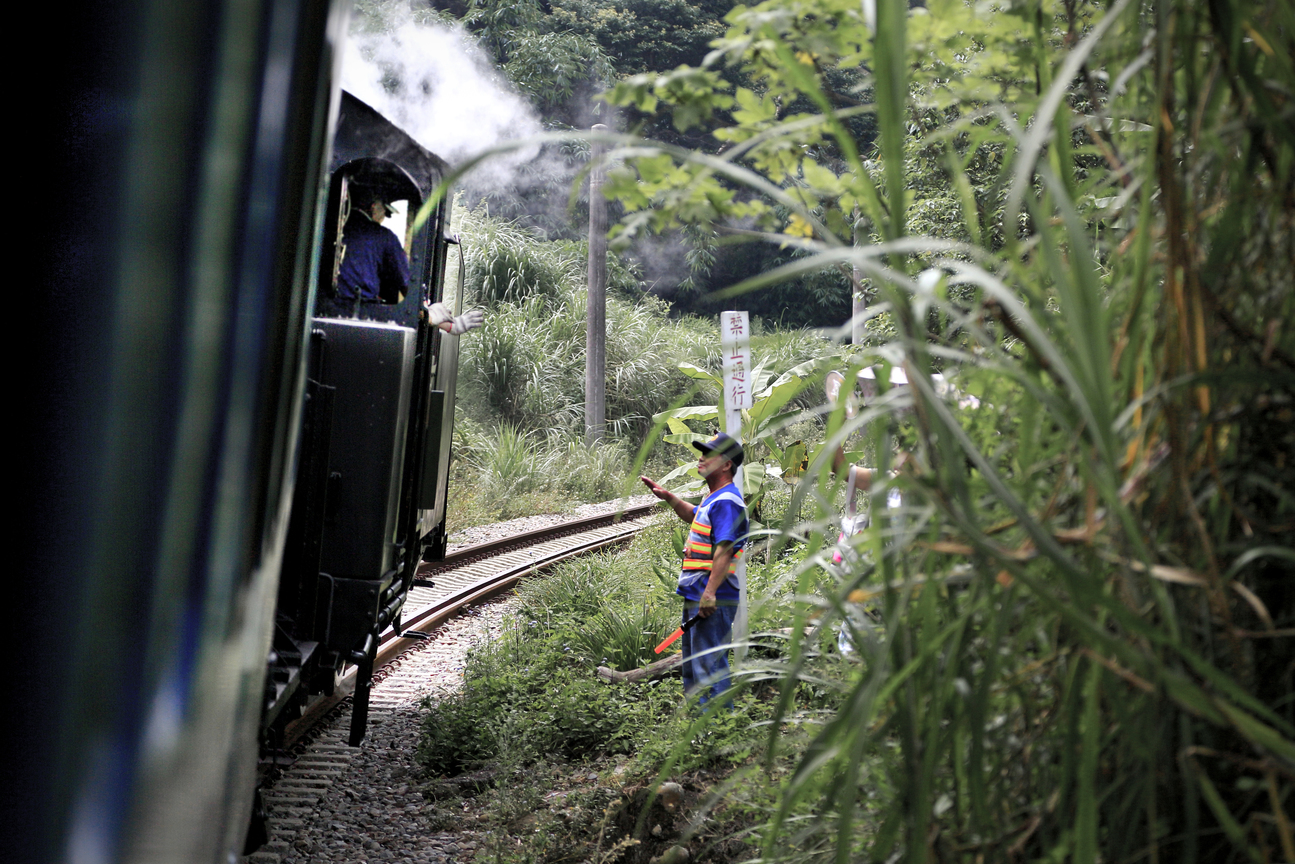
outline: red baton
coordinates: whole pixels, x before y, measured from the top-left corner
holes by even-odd
[[[689,629],[700,619],[701,615],[696,615],[690,619],[677,629],[654,649],[654,653],[659,654],[681,637],[685,630]]]

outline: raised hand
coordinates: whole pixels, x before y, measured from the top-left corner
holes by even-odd
[[[652,494],[669,505],[679,518],[685,522],[691,522],[695,512],[695,506],[687,502],[648,477],[641,475],[640,479]]]
[[[668,500],[669,493],[666,489],[647,476],[641,475],[639,479],[643,482],[654,496],[662,500]]]
[[[480,310],[474,309],[466,312],[452,319],[451,329],[448,331],[453,335],[459,335],[463,333],[480,327],[484,322],[484,313]]]
[[[443,301],[425,305],[429,323],[440,328],[451,335],[458,335],[480,327],[484,322],[484,313],[480,310],[475,309],[465,312],[458,316],[454,316],[448,306]]]
[[[425,308],[428,314],[429,323],[433,326],[439,326],[445,323],[452,321],[453,317],[451,310],[444,302],[437,302],[430,304],[425,304]]]

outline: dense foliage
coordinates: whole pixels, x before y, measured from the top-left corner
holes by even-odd
[[[580,239],[587,231],[587,200],[583,188],[571,194],[572,180],[581,180],[590,154],[586,134],[592,123],[605,123],[614,131],[631,130],[683,146],[717,150],[724,145],[709,134],[711,124],[682,124],[628,107],[612,109],[602,97],[606,89],[625,76],[703,63],[713,40],[725,33],[723,17],[734,5],[728,0],[674,0],[650,3],[639,0],[439,0],[409,4],[401,0],[359,0],[352,19],[352,34],[363,37],[365,56],[382,56],[382,88],[409,101],[408,111],[416,113],[419,90],[431,100],[437,87],[454,86],[442,75],[412,80],[411,71],[426,67],[426,57],[402,56],[428,44],[403,29],[451,28],[462,41],[475,44],[494,66],[501,86],[514,91],[531,105],[542,127],[557,136],[541,146],[538,155],[512,167],[505,184],[479,177],[467,183],[472,206],[485,201],[494,217],[511,220],[548,238]],[[732,237],[708,231],[674,231],[662,238],[639,237],[622,254],[638,266],[638,289],[669,300],[676,313],[714,314],[723,304],[710,296],[716,289],[791,260],[796,249],[737,250],[727,243]],[[850,275],[837,266],[820,267],[788,289],[771,291],[747,303],[752,314],[784,326],[838,326],[849,312]],[[856,70],[836,83],[838,95],[858,90],[860,77]],[[398,34],[393,45],[383,45],[382,35]],[[869,125],[868,118],[855,118],[861,129]],[[686,76],[676,83],[687,90]]]
[[[469,655],[462,691],[428,703],[418,758],[430,774],[427,790],[449,822],[460,817],[456,794],[475,795],[488,786],[481,818],[492,831],[492,843],[505,860],[548,862],[596,860],[643,864],[679,844],[706,848],[716,860],[743,860],[757,850],[740,832],[769,817],[776,803],[776,787],[760,764],[765,725],[777,705],[778,691],[772,687],[738,697],[731,709],[701,715],[683,700],[678,675],[649,683],[608,685],[593,676],[596,664],[626,671],[658,658],[651,649],[679,623],[680,604],[673,591],[681,526],[670,517],[638,535],[626,551],[563,563],[550,574],[523,582],[503,632],[493,633]],[[798,555],[769,561],[757,555],[749,575],[766,601],[755,611],[756,628],[775,627],[787,618],[791,574]],[[796,715],[783,737],[802,746],[810,740],[803,727],[837,707],[837,694],[831,686],[803,682],[794,696]],[[686,800],[664,808],[655,791],[665,776],[686,783]],[[813,667],[823,674],[842,661],[826,654]],[[777,778],[789,777],[795,761],[784,759],[773,769]],[[721,780],[726,790],[722,799],[709,794],[710,787]],[[756,650],[775,656],[777,639]]]
[[[739,287],[748,290],[825,265],[856,265],[868,280],[879,347],[858,361],[899,365],[910,383],[848,420],[841,405],[830,417],[831,440],[864,434],[884,472],[900,436],[913,455],[891,485],[904,495],[899,509],[878,508],[839,572],[803,568],[798,633],[811,612],[846,625],[865,662],[839,680],[843,703],[781,793],[781,807],[760,833],[765,856],[923,860],[1274,860],[1295,858],[1291,811],[1295,785],[1295,423],[1295,271],[1294,15],[1289,3],[1039,0],[999,4],[771,0],[734,11],[711,64],[736,63],[754,84],[734,90],[706,68],[628,80],[614,98],[645,111],[667,107],[684,126],[730,113],[718,135],[732,145],[718,157],[669,148],[629,151],[613,188],[629,212],[622,237],[681,225],[755,224],[774,242],[800,245],[806,257]],[[798,489],[815,517],[785,522],[784,534],[820,548],[835,538],[827,447]],[[894,803],[879,829],[858,821],[876,765],[884,764]],[[870,71],[870,102],[853,109],[832,96],[832,69]],[[926,382],[939,369],[980,400],[955,410]],[[788,660],[756,671],[783,676],[790,694],[812,646],[794,640]],[[861,112],[876,116],[876,140],[866,140],[846,122]],[[790,818],[814,800],[814,820]],[[872,602],[881,623],[856,612]]]
[[[549,240],[511,221],[487,216],[483,208],[458,208],[454,230],[463,236],[466,300],[487,310],[485,326],[462,341],[456,438],[456,493],[450,511],[451,530],[485,521],[563,509],[570,502],[600,501],[642,489],[629,476],[632,463],[654,427],[653,415],[693,399],[716,401],[719,392],[711,382],[720,369],[718,335],[711,323],[692,316],[672,317],[666,303],[639,291],[635,273],[615,257],[609,260],[609,295],[607,303],[607,419],[611,435],[606,443],[590,449],[583,444],[583,357],[586,334],[586,245],[575,241]],[[804,331],[761,331],[753,344],[761,362],[775,375],[833,351],[831,343]],[[653,452],[646,470],[665,472],[678,454]],[[682,372],[681,365],[710,369],[713,378],[701,381]],[[696,431],[711,434],[719,429],[713,417]],[[684,455],[695,462],[695,450]]]
[[[780,542],[793,547],[768,627],[791,624],[787,653],[750,662],[746,682],[780,681],[761,756],[777,798],[751,836],[765,859],[1179,861],[1295,860],[1295,581],[1295,231],[1295,14],[1285,2],[1153,0],[1018,0],[994,4],[936,0],[911,10],[903,0],[771,0],[730,12],[727,31],[702,64],[624,79],[612,99],[677,130],[720,143],[625,147],[610,187],[627,214],[617,236],[632,249],[658,231],[687,231],[698,285],[717,267],[720,240],[762,239],[783,258],[737,291],[857,269],[869,302],[869,345],[837,360],[849,381],[862,365],[877,366],[882,394],[852,417],[844,404],[821,406],[827,432],[782,514]],[[536,345],[527,364],[475,360],[477,382],[513,381],[495,403],[521,419],[573,416],[575,401],[545,412],[530,386],[575,339],[582,304],[563,292],[514,287],[503,277],[497,317]],[[861,451],[884,478],[901,450],[905,466],[872,494],[880,502],[866,531],[838,544],[840,479],[829,468],[837,444]],[[974,399],[954,405],[929,382],[938,370]],[[802,716],[804,687],[820,688],[830,713]],[[823,667],[824,635],[836,628],[844,661]],[[481,345],[505,361],[520,335]],[[889,368],[903,370],[909,386],[886,389]],[[640,418],[671,401],[664,393],[646,399]],[[812,729],[808,750],[785,730]]]

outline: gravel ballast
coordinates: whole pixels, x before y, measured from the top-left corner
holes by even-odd
[[[421,770],[415,761],[422,712],[418,705],[424,697],[452,692],[461,686],[467,650],[498,635],[511,600],[506,599],[476,606],[435,631],[435,637],[401,658],[372,689],[368,733],[358,748],[346,746],[350,716],[349,707],[330,718],[302,755],[264,793],[271,841],[249,859],[252,864],[373,864],[380,861],[401,864],[437,864],[470,859],[482,842],[474,829],[477,814],[467,811],[449,818],[420,794]]]
[[[466,546],[512,537],[524,532],[545,528],[582,518],[611,514],[630,507],[649,503],[655,500],[653,496],[644,494],[602,503],[583,505],[566,514],[548,514],[518,518],[505,522],[463,529],[450,535],[447,551],[453,552]]]

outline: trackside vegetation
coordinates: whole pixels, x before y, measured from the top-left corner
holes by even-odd
[[[772,683],[746,688],[729,710],[702,715],[685,703],[677,675],[641,684],[607,685],[591,674],[598,665],[626,672],[658,659],[652,647],[678,625],[680,605],[673,591],[681,537],[673,522],[657,521],[622,552],[564,563],[549,575],[523,582],[505,628],[471,652],[460,692],[428,702],[418,757],[430,776],[425,790],[448,827],[463,811],[464,798],[481,798],[484,822],[500,855],[527,861],[597,860],[615,847],[617,860],[645,862],[679,845],[710,849],[721,860],[741,860],[757,853],[748,832],[776,812],[776,781],[789,779],[795,762],[784,754],[770,770],[762,765],[767,724],[775,713],[780,690]],[[802,751],[840,703],[841,654],[824,649],[805,666],[819,679],[799,683],[781,733],[791,753]],[[756,639],[753,655],[780,657],[785,636],[774,633],[791,616],[798,554],[772,559],[757,552],[749,570],[753,593],[765,599],[753,610],[755,630],[773,634]],[[663,778],[680,782],[680,803],[655,800]],[[835,646],[839,635],[828,627],[816,641]]]
[[[720,396],[713,377],[720,369],[719,346],[713,323],[696,317],[672,315],[669,305],[645,292],[635,272],[612,257],[607,305],[607,442],[591,448],[583,443],[583,351],[586,323],[586,244],[564,240],[548,240],[508,219],[492,218],[480,207],[458,212],[455,230],[463,235],[465,300],[486,310],[486,325],[462,341],[455,437],[455,489],[449,514],[450,529],[527,515],[560,511],[574,503],[596,502],[643,491],[630,468],[646,442],[660,439],[654,415],[693,400],[716,402]],[[836,352],[832,342],[805,330],[779,331],[758,326],[755,346],[772,375]],[[682,450],[653,450],[646,469],[662,475],[673,467]],[[695,424],[699,433],[718,428],[712,422]],[[689,369],[712,369],[705,376],[689,375]]]
[[[739,294],[828,261],[850,262],[867,278],[878,326],[889,338],[870,358],[904,369],[909,387],[884,395],[850,420],[842,404],[828,419],[828,442],[861,433],[871,440],[877,468],[888,469],[901,422],[912,422],[911,456],[894,482],[903,506],[878,509],[833,589],[817,594],[807,565],[786,659],[749,667],[752,678],[780,677],[784,694],[767,737],[767,765],[783,751],[779,729],[810,653],[806,622],[815,614],[847,624],[864,661],[839,707],[778,793],[778,812],[757,830],[761,857],[850,860],[1269,861],[1295,857],[1291,817],[1295,780],[1295,555],[1294,296],[1295,18],[1286,2],[930,3],[775,0],[735,10],[705,67],[625,80],[612,99],[684,119],[729,115],[716,134],[731,146],[717,157],[671,149],[626,148],[616,193],[630,210],[625,234],[677,224],[755,222],[776,242],[802,242],[806,260],[734,287]],[[822,450],[796,492],[818,515],[783,524],[782,537],[822,549],[834,539],[828,454]],[[854,107],[830,93],[828,69],[866,68],[871,85]],[[885,753],[890,800],[879,826],[864,817],[878,758]],[[936,370],[954,378],[980,407],[953,407],[930,382]],[[843,121],[860,111],[876,118],[876,142],[865,147]],[[712,69],[741,67],[754,86],[729,88]],[[880,623],[852,614],[859,601],[875,602]]]
[[[541,859],[648,860],[660,783],[684,781],[686,820],[661,829],[699,858],[822,861],[1254,862],[1295,860],[1295,291],[1295,13],[1289,3],[1245,0],[1022,0],[1018,2],[770,0],[729,12],[726,31],[702,64],[621,80],[611,101],[711,131],[725,146],[718,154],[632,141],[614,153],[609,188],[627,210],[618,237],[681,227],[797,247],[802,257],[731,289],[730,299],[827,266],[857,268],[868,305],[871,342],[831,361],[851,383],[864,365],[877,369],[878,396],[852,413],[844,400],[818,407],[821,440],[806,446],[806,467],[778,515],[761,580],[761,645],[741,667],[735,712],[712,720],[745,756],[724,770],[692,763],[707,722],[677,711],[661,730],[674,740],[589,746],[588,754],[637,751],[626,798],[589,803],[601,815],[568,831],[587,845],[509,853]],[[860,454],[884,478],[870,494],[868,527],[838,544],[842,481],[830,464],[838,444]],[[659,688],[602,695],[660,709]],[[585,669],[600,661],[570,638],[558,642]],[[840,69],[857,70],[860,85],[841,90]],[[937,371],[957,387],[952,396],[930,378]],[[890,388],[890,369],[902,370],[908,386]]]

